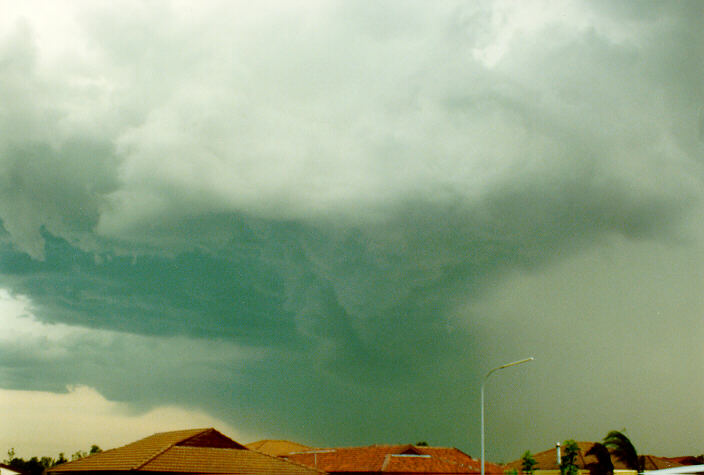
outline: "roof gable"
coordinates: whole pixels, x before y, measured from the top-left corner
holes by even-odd
[[[300,452],[310,450],[313,448],[298,443],[286,440],[273,440],[265,439],[245,444],[248,449],[255,450],[267,454],[277,456],[288,454],[292,452]]]
[[[58,475],[76,472],[122,472],[127,471],[193,473],[303,474],[316,474],[317,470],[258,452],[250,450],[212,428],[159,433],[115,449],[109,450],[51,468],[48,472],[51,475]]]
[[[174,446],[169,449],[143,466],[140,470],[150,472],[230,474],[236,473],[255,474],[272,474],[311,475],[319,472],[309,467],[293,463],[280,458],[247,449],[243,450],[234,450],[227,448],[195,447],[191,446]]]
[[[124,446],[94,454],[84,458],[62,464],[52,468],[50,472],[107,470],[112,471],[137,470],[152,459],[172,446],[213,429],[193,429],[176,431],[157,433]]]
[[[405,455],[422,455],[422,453],[416,449],[414,445],[408,445],[406,449],[401,450],[400,454]]]
[[[191,437],[174,444],[177,446],[201,447],[220,448],[225,448],[246,450],[248,448],[238,443],[214,429],[208,429]]]

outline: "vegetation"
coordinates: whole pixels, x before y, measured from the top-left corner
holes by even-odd
[[[522,456],[522,460],[521,469],[524,474],[532,474],[535,469],[537,465],[536,461],[530,452],[531,451],[526,451]]]
[[[74,461],[72,460],[77,460],[96,453],[102,452],[102,448],[101,450],[99,446],[93,444],[89,452],[87,452],[79,450],[73,454],[72,453],[71,460]]]
[[[591,464],[587,467],[592,475],[613,475],[614,469],[610,454],[606,446],[600,443],[595,443],[585,455],[593,455],[596,457],[597,461]]]
[[[627,468],[641,472],[644,470],[644,461],[643,457],[639,457],[635,448],[629,439],[624,433],[625,429],[621,431],[610,431],[603,440],[603,443],[614,457],[624,463]]]
[[[565,441],[563,444],[564,450],[564,455],[562,455],[560,469],[562,475],[578,475],[579,469],[577,465],[577,457],[580,450],[576,441],[570,439]]]
[[[42,475],[46,469],[69,461],[63,453],[59,453],[58,457],[54,458],[46,456],[39,457],[35,456],[26,460],[21,458],[17,457],[13,447],[7,453],[7,457],[3,462],[6,466],[29,475]],[[84,457],[88,455],[97,453],[102,451],[99,446],[93,444],[88,452],[79,450],[71,455],[71,460],[76,460]]]

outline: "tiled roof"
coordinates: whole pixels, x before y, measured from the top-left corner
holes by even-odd
[[[559,470],[556,458],[556,447],[536,454],[532,454],[537,463],[535,470]],[[593,442],[576,442],[580,450],[576,460],[577,466],[581,469],[588,469],[590,465],[598,463],[596,455],[586,455],[589,450],[597,443]],[[660,457],[645,455],[646,470],[653,470],[663,468],[668,468],[683,465],[672,460]],[[508,469],[515,469],[521,474],[522,459],[519,459],[506,465]],[[624,463],[612,456],[611,459],[614,469],[627,469]],[[561,453],[564,455],[564,446]]]
[[[271,455],[278,456],[287,454],[293,452],[299,452],[309,450],[313,448],[295,442],[284,440],[272,440],[267,439],[245,444],[247,448]]]
[[[436,457],[429,455],[401,455],[390,454],[385,456],[384,462],[381,468],[380,472],[399,473],[432,473],[455,474],[464,474],[468,473],[467,467],[463,465],[453,461]]]
[[[289,462],[279,458],[248,449],[242,450],[194,447],[186,447],[174,446],[142,467],[141,471],[158,472],[232,474],[314,474],[320,473],[309,467]]]
[[[186,430],[158,433],[121,447],[94,454],[84,458],[57,466],[52,468],[51,472],[106,470],[118,471],[127,470],[135,470],[156,456],[170,447],[212,429],[192,429]]]
[[[238,474],[315,474],[320,472],[310,468],[285,461],[281,459],[248,449],[212,428],[158,433],[119,448],[109,450],[51,468],[48,475],[58,475],[76,472],[112,472],[131,471],[154,472]]]
[[[676,457],[668,457],[666,458],[672,461],[684,465],[698,465],[704,463],[704,456],[678,456]]]
[[[377,445],[361,447],[324,448],[289,454],[283,457],[289,460],[315,467],[330,473],[348,472],[443,473],[480,473],[480,461],[472,458],[456,448],[417,446],[409,445]],[[486,464],[485,469],[486,473],[503,473],[502,467],[494,464]]]
[[[652,456],[654,455],[643,455],[644,466],[644,470],[657,470],[671,468],[686,465],[681,462],[671,458]]]

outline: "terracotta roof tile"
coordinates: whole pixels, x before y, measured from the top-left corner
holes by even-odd
[[[666,458],[672,461],[684,465],[698,465],[704,462],[704,456],[678,456],[676,457],[668,457]]]
[[[427,455],[420,455],[390,454],[385,457],[384,463],[380,472],[399,473],[397,472],[408,473],[432,473],[455,474],[464,474],[468,473],[467,467],[456,462]]]
[[[315,474],[320,472],[314,469],[251,450],[211,428],[159,433],[115,449],[109,450],[51,468],[48,475],[58,475],[76,472],[106,472],[135,471],[152,472],[234,474]]]
[[[312,448],[295,442],[284,440],[272,440],[266,439],[246,444],[245,444],[247,448],[271,455],[278,456],[287,454],[293,452],[299,452],[313,449]]]
[[[330,473],[343,472],[380,472],[431,473],[480,473],[480,461],[472,458],[458,449],[454,448],[415,446],[409,445],[377,445],[362,447],[323,448],[286,455],[286,459],[318,468]],[[485,469],[486,473],[503,473],[503,469],[499,466],[494,464],[486,464]]]
[[[653,456],[654,455],[644,455],[644,470],[657,470],[670,468],[677,467],[685,465],[680,461],[670,458]]]
[[[309,467],[289,462],[279,458],[248,449],[240,450],[213,448],[174,446],[142,467],[141,471],[158,472],[187,473],[240,474],[312,474],[317,472]]]
[[[158,433],[118,448],[105,451],[74,461],[65,463],[52,468],[50,472],[108,470],[117,471],[136,469],[173,445],[213,429],[192,429],[186,430]]]

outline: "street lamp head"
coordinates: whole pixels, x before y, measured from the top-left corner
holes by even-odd
[[[503,369],[508,367],[513,366],[520,364],[529,362],[534,360],[536,358],[532,357],[531,357],[505,364],[499,367],[499,369]]]
[[[534,360],[536,358],[532,357],[528,357],[530,358],[527,358],[505,364],[494,368],[489,371],[485,376],[485,382],[489,377],[490,375],[497,371],[510,367],[529,362]]]

